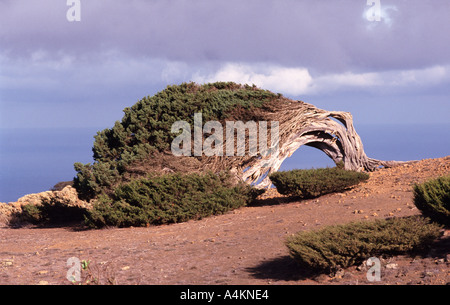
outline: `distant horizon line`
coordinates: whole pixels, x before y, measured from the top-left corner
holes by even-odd
[[[115,125],[112,122],[111,127],[106,126],[53,126],[55,127],[43,126],[13,127],[4,127],[0,126],[0,129],[5,130],[14,129],[14,130],[37,129],[98,129],[99,131],[107,128],[111,128]],[[414,125],[418,126],[435,125],[450,125],[450,121],[448,122],[441,122],[425,123],[421,122],[417,123],[416,122],[412,123],[401,122],[393,123],[386,123],[382,122],[378,123],[366,123],[356,122],[354,127],[363,126],[383,126]]]

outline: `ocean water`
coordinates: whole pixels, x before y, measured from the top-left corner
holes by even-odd
[[[58,182],[72,180],[76,173],[73,168],[74,162],[93,163],[92,154],[93,137],[100,128],[24,129],[0,129],[0,202],[8,202],[15,201],[23,195],[49,190]],[[444,157],[450,154],[450,123],[438,125],[367,125],[355,126],[356,130],[361,137],[367,155],[373,158],[385,160],[415,160]],[[321,151],[307,146],[303,146],[282,164],[280,170],[301,169],[334,166],[333,162]]]
[[[95,134],[100,128],[66,128],[60,129],[40,128],[32,129],[24,128],[22,129],[0,129],[0,202],[16,201],[19,197],[31,193],[46,191],[52,188],[57,182],[72,180],[76,173],[73,167],[74,162],[92,163],[92,148]]]

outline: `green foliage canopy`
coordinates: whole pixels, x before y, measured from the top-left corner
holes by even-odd
[[[220,82],[201,85],[192,82],[169,86],[164,90],[150,97],[145,97],[132,106],[124,109],[124,115],[121,121],[116,121],[113,127],[97,132],[93,146],[93,155],[95,162],[91,164],[74,163],[77,175],[74,179],[74,186],[78,191],[80,198],[87,200],[94,198],[100,194],[109,192],[120,183],[129,166],[136,162],[151,158],[156,153],[169,150],[171,142],[177,135],[170,132],[172,124],[177,121],[186,121],[193,126],[193,113],[201,112],[204,120],[224,120],[229,117],[238,109],[249,111],[254,108],[262,107],[281,96],[268,91],[260,89],[255,86],[241,85],[230,82]]]

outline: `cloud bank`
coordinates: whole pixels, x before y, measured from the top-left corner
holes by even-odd
[[[450,85],[450,66],[437,66],[421,69],[400,70],[377,72],[358,73],[350,72],[335,74],[325,74],[314,76],[305,68],[295,68],[276,66],[240,64],[228,63],[210,75],[202,76],[197,74],[193,76],[193,80],[201,83],[219,81],[233,81],[239,83],[254,84],[260,87],[294,96],[325,94],[351,89],[364,90],[395,90],[399,91],[407,87],[419,87],[423,88],[441,85]]]
[[[404,105],[418,105],[410,98],[412,94],[438,100],[442,104],[449,94],[450,41],[448,37],[450,2],[446,0],[434,0],[432,5],[422,0],[381,0],[381,20],[372,23],[367,17],[367,0],[318,1],[300,0],[231,0],[227,1],[205,0],[188,1],[182,0],[163,1],[159,0],[81,0],[81,22],[68,22],[66,0],[0,0],[0,126],[85,124],[93,120],[101,125],[121,117],[121,110],[144,96],[153,94],[171,84],[192,81],[200,82],[229,81],[252,84],[295,98],[318,101],[329,97],[336,104],[350,96],[363,95],[359,103],[365,107],[367,96],[392,94],[400,97]],[[66,114],[68,108],[72,116]]]
[[[247,0],[212,1],[208,0],[186,1],[182,0],[162,1],[149,1],[139,0],[127,1],[81,0],[81,22],[68,22],[66,18],[67,6],[66,1],[54,0],[29,1],[25,0],[1,0],[0,5],[0,46],[10,57],[27,56],[41,50],[54,54],[62,53],[81,58],[93,57],[103,52],[116,51],[135,58],[161,58],[171,61],[200,63],[207,61],[260,63],[265,62],[291,67],[304,67],[314,72],[335,73],[358,70],[375,71],[390,69],[411,69],[428,67],[450,62],[450,47],[447,30],[450,26],[448,15],[450,4],[447,0],[435,0],[432,5],[420,0],[403,1],[381,0],[381,22],[370,22],[363,16],[368,7],[365,0],[318,1],[296,0]]]

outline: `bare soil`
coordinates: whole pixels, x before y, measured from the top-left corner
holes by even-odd
[[[369,282],[366,277],[367,267],[361,266],[350,267],[335,274],[312,274],[307,270],[301,270],[289,256],[284,241],[287,236],[300,231],[315,230],[327,225],[345,223],[358,220],[406,216],[420,214],[412,201],[412,184],[450,173],[450,156],[440,159],[427,159],[416,163],[389,169],[381,169],[372,173],[368,181],[347,192],[327,195],[316,199],[302,201],[280,195],[274,190],[269,190],[254,206],[244,207],[222,215],[184,223],[142,228],[111,228],[99,230],[87,230],[79,226],[48,228],[25,227],[15,228],[4,226],[0,228],[0,284],[71,284],[66,278],[69,267],[66,261],[73,256],[90,262],[90,270],[83,273],[83,283],[96,277],[101,284],[226,284],[258,285],[275,284],[289,285],[308,284],[450,284],[450,230],[444,230],[444,235],[427,251],[410,255],[382,257],[381,282]]]

